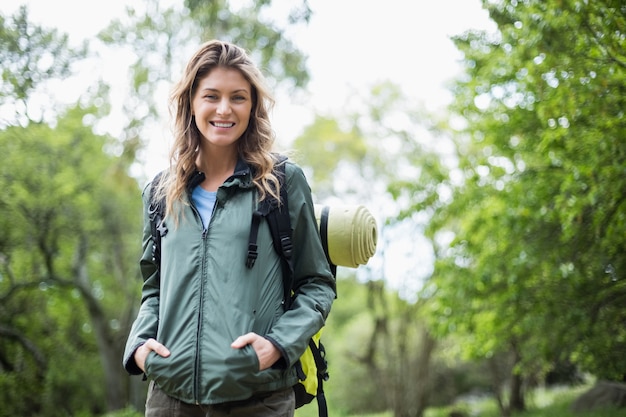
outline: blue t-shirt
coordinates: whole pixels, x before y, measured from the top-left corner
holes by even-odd
[[[207,229],[212,215],[213,210],[216,200],[216,192],[211,192],[204,190],[201,186],[197,185],[194,189],[192,193],[192,200],[198,211],[201,217],[203,224],[204,228]]]

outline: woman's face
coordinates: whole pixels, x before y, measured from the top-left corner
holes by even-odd
[[[234,69],[217,67],[209,72],[206,76],[199,81],[197,90],[193,96],[191,105],[195,124],[204,139],[200,147],[227,147],[236,146],[236,142],[246,130],[250,120],[252,107],[252,90],[251,85],[238,70]]]

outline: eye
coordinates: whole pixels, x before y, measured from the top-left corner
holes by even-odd
[[[233,101],[238,102],[242,102],[246,100],[246,97],[244,96],[238,95],[233,97]]]
[[[213,94],[208,94],[204,96],[205,99],[215,101],[213,100],[217,100],[217,95]]]

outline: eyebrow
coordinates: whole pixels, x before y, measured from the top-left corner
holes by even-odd
[[[219,89],[208,87],[206,87],[202,89],[199,91],[204,91],[221,92]],[[250,94],[250,92],[246,89],[239,89],[231,92],[231,94],[240,93],[245,93]]]

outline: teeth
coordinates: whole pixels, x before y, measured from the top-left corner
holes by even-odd
[[[228,128],[233,126],[235,124],[233,123],[222,123],[214,122],[214,126],[222,128]]]

